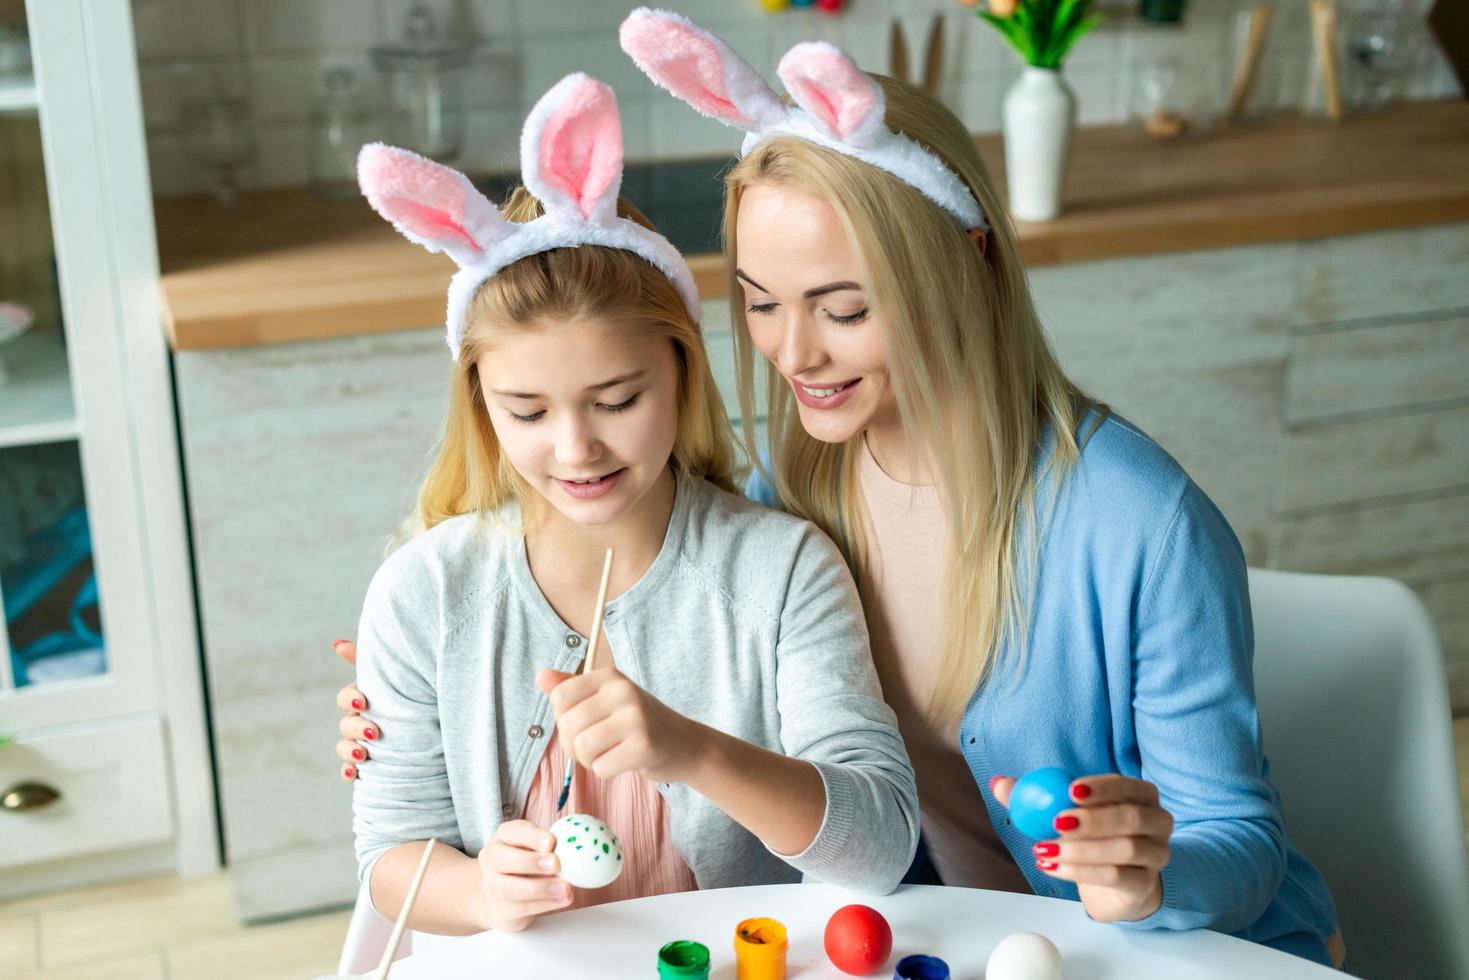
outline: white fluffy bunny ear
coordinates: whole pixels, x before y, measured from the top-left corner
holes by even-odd
[[[433,252],[446,252],[461,268],[480,260],[486,249],[510,233],[511,227],[496,207],[461,173],[405,149],[374,143],[363,146],[358,157],[358,183],[371,206],[407,238]]]
[[[812,120],[832,138],[856,147],[871,146],[886,134],[884,95],[878,83],[864,72],[843,52],[826,42],[803,42],[792,47],[780,61],[777,72],[790,95]]]
[[[643,7],[633,11],[622,23],[619,34],[622,48],[652,80],[702,113],[736,128],[752,132],[785,119],[789,110],[765,80],[719,38],[675,13]]]
[[[623,166],[622,130],[615,95],[608,85],[581,72],[564,77],[541,97],[526,120],[521,139],[522,176],[527,188],[544,206],[548,215],[564,223],[586,221],[600,225],[615,220]]]

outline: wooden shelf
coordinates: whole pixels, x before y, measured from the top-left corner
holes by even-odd
[[[1170,143],[1155,142],[1130,126],[1084,127],[1075,136],[1062,216],[1050,223],[1015,222],[1021,257],[1028,266],[1321,238],[1469,220],[1469,103],[1461,101],[1411,103],[1334,124],[1289,115]],[[225,212],[205,198],[171,198],[155,201],[165,323],[175,350],[199,350],[298,341],[424,327],[441,322],[451,261],[409,246],[364,204],[325,206],[300,189],[242,194],[239,208]],[[688,255],[701,296],[708,301],[728,294],[722,255]],[[1004,199],[1004,158],[1002,137],[988,134],[975,141]]]
[[[4,363],[6,379],[0,386],[0,449],[76,439],[80,431],[73,403],[66,353],[56,330],[34,328],[15,340],[0,346],[0,358]]]
[[[33,78],[26,76],[15,78],[0,78],[0,112],[33,111],[39,107],[39,94]]]

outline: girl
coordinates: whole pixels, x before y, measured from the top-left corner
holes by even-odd
[[[358,172],[369,202],[413,241],[450,254],[460,266],[449,289],[449,345],[455,361],[444,441],[420,492],[409,540],[386,560],[369,587],[360,624],[359,683],[371,705],[358,733],[374,746],[353,796],[360,874],[380,912],[395,917],[425,838],[442,841],[412,914],[412,929],[445,934],[523,928],[541,913],[623,896],[813,877],[879,893],[894,888],[917,846],[917,813],[911,768],[872,669],[855,588],[836,548],[809,523],[763,510],[732,493],[729,431],[699,338],[693,278],[678,253],[618,196],[622,137],[610,88],[574,74],[548,92],[528,118],[521,151],[525,183],[502,215],[462,175],[398,149],[365,147]],[[567,752],[580,764],[570,807],[591,811],[627,836],[628,869],[613,887],[577,896],[559,878],[549,832]],[[584,653],[603,552],[617,551],[604,628],[616,666],[572,676]]]

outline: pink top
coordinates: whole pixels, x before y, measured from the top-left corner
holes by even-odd
[[[947,726],[935,726],[924,713],[937,682],[943,624],[938,606],[944,593],[944,560],[949,537],[941,499],[935,486],[905,485],[883,471],[864,441],[859,464],[860,483],[869,517],[869,574],[858,584],[870,632],[873,657],[885,699],[894,711],[915,771],[923,834],[936,869],[945,885],[1031,893],[1032,889],[993,828],[973,776],[959,747],[958,720]]]
[[[561,816],[580,812],[598,817],[618,835],[626,858],[624,871],[612,884],[597,890],[573,889],[573,899],[567,910],[634,898],[695,890],[699,887],[693,873],[671,843],[669,807],[653,783],[630,771],[608,780],[600,780],[579,765],[575,771],[566,807],[558,815],[555,810],[565,772],[566,758],[558,739],[552,738],[531,785],[523,817],[541,827],[548,827]]]

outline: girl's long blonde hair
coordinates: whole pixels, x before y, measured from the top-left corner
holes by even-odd
[[[774,138],[740,160],[726,177],[724,231],[736,344],[738,385],[747,451],[756,460],[755,356],[734,271],[738,264],[736,221],[743,189],[754,185],[793,187],[832,204],[864,266],[871,302],[885,326],[889,368],[904,429],[932,452],[949,535],[941,664],[927,716],[945,726],[961,715],[1006,641],[1014,641],[1023,653],[1030,593],[1021,587],[1022,565],[1033,561],[1039,540],[1035,500],[1038,447],[1047,428],[1055,438],[1047,465],[1060,480],[1079,459],[1078,423],[1091,403],[1063,373],[1044,335],[1030,296],[1014,235],[968,131],[945,107],[912,86],[876,75],[886,94],[886,124],[931,149],[967,184],[993,224],[983,256],[954,218],[902,181],[868,164],[797,138]],[[818,524],[841,547],[859,582],[869,566],[863,501],[856,474],[862,435],[840,444],[823,443],[804,432],[789,384],[767,363],[764,376],[773,483],[784,508]]]
[[[398,542],[452,517],[473,512],[489,517],[506,504],[518,502],[523,519],[529,523],[538,511],[535,493],[516,472],[501,449],[491,424],[475,363],[492,348],[494,338],[505,331],[533,329],[545,320],[612,323],[672,342],[678,365],[678,421],[671,463],[679,471],[733,492],[734,445],[730,425],[710,368],[700,329],[671,280],[641,257],[621,249],[590,245],[549,250],[514,262],[481,285],[468,311],[460,360],[453,366],[444,436],[417,495],[417,506],[399,530]],[[528,222],[543,213],[540,203],[523,188],[516,189],[503,209],[507,220]],[[627,201],[618,200],[618,213],[651,229],[649,221]]]

